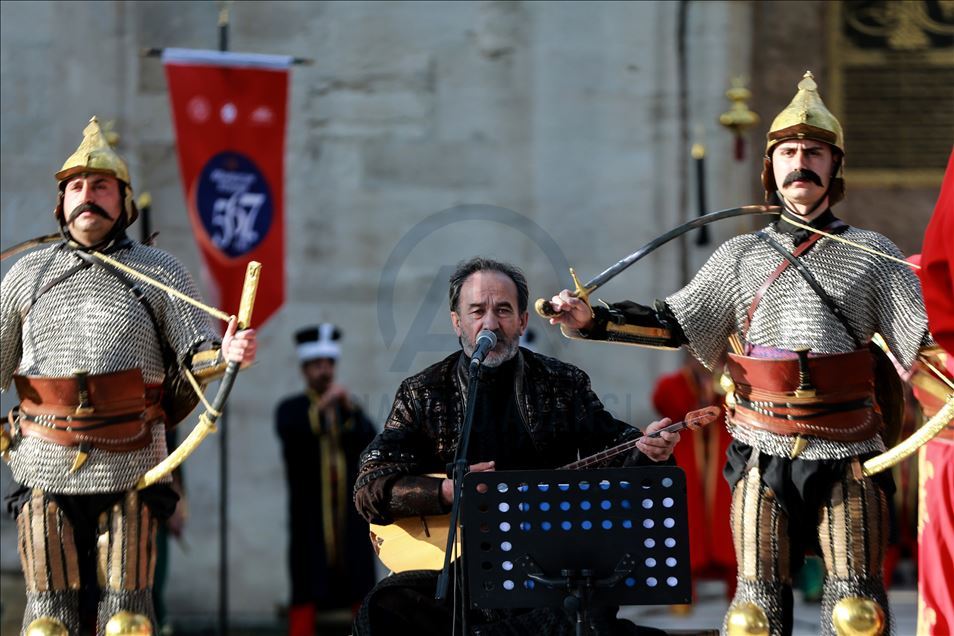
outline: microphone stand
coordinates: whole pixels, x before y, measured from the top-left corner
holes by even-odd
[[[454,491],[444,563],[438,580],[435,598],[440,601],[446,598],[448,586],[452,552],[455,546],[459,519],[463,480],[469,469],[467,453],[472,426],[481,367],[479,363],[470,362],[469,377],[464,422],[461,430],[452,468],[452,475]],[[462,615],[463,634],[467,634],[467,613],[468,607],[465,577],[461,566],[461,590],[463,610]],[[462,552],[459,561],[464,562]]]

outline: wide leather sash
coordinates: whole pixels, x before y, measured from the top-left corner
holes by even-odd
[[[841,442],[855,442],[869,439],[878,433],[883,424],[874,393],[875,388],[873,359],[867,348],[843,354],[819,355],[802,359],[759,358],[734,354],[728,354],[727,369],[735,385],[735,409],[729,414],[733,424],[783,435],[808,435]]]
[[[116,372],[92,375],[80,374],[68,377],[15,376],[14,380],[21,403],[11,414],[24,436],[40,438],[64,446],[90,445],[95,448],[114,451],[128,451],[142,449],[151,442],[150,424],[164,415],[159,403],[161,396],[161,387],[146,386],[140,370],[133,369]]]

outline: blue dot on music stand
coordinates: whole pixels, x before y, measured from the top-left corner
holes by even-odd
[[[535,585],[535,581],[531,580],[532,579],[528,579],[524,581],[524,587],[529,590],[530,590],[534,589]]]
[[[668,487],[672,486],[673,482],[672,478],[667,477],[663,479],[662,480],[661,484],[662,483],[663,487]]]
[[[511,529],[511,524],[508,522],[504,521],[499,524],[499,528],[501,532],[509,532]]]
[[[502,564],[502,569],[506,571],[510,571],[512,570],[514,566],[512,561],[503,561]]]
[[[666,565],[669,567],[675,567],[677,564],[677,559],[673,557],[668,557],[666,560]]]
[[[512,544],[507,541],[505,541],[500,544],[500,549],[505,552],[509,552],[512,548]]]
[[[585,511],[587,511],[591,509],[591,503],[587,500],[582,500],[580,504],[580,508]]]
[[[622,499],[620,502],[621,507],[625,510],[630,510],[632,506],[630,500],[626,499]]]
[[[542,492],[547,492],[549,489],[549,484],[543,483],[539,483],[538,485],[538,489]]]
[[[545,512],[550,510],[550,506],[549,502],[541,502],[539,506],[541,511]]]
[[[654,539],[652,538],[646,538],[644,542],[644,546],[647,548],[654,548],[656,543]]]
[[[505,590],[513,590],[515,586],[513,581],[508,579],[503,581],[503,586]]]
[[[656,566],[656,561],[653,557],[649,557],[645,559],[645,563],[646,567],[652,568]]]
[[[665,518],[663,523],[666,528],[673,528],[675,524],[675,522],[673,518],[669,517]]]
[[[592,527],[592,522],[588,520],[585,520],[581,522],[581,526],[583,530],[590,530]]]
[[[569,531],[572,527],[572,523],[569,521],[565,521],[561,522],[561,528],[566,531]]]
[[[565,483],[560,483],[562,484],[558,484],[558,486],[559,490],[564,491],[568,491],[570,487],[570,485]]]
[[[656,587],[658,583],[657,579],[654,577],[647,577],[646,582],[647,586],[652,587]]]
[[[607,480],[603,480],[599,482],[599,487],[603,490],[608,490],[611,486],[610,482]]]
[[[580,489],[584,491],[589,490],[590,486],[590,483],[586,481],[583,481],[578,484]]]
[[[665,539],[665,546],[669,548],[673,548],[676,544],[676,542],[674,538],[670,537]]]
[[[562,501],[560,504],[560,508],[562,511],[566,511],[570,510],[571,504],[567,501]]]
[[[663,506],[667,508],[671,508],[674,504],[674,500],[669,497],[665,497],[662,502]]]
[[[633,526],[632,520],[628,519],[624,519],[621,523],[622,527],[625,529],[631,529]]]
[[[647,498],[642,501],[642,507],[645,509],[651,509],[653,506],[653,502],[652,500]]]
[[[612,521],[607,519],[602,521],[601,525],[604,530],[608,530],[612,529],[613,525]]]
[[[631,577],[627,577],[625,580],[625,585],[630,588],[635,587],[636,583],[636,582],[635,578]]]
[[[521,522],[519,528],[523,531],[530,531],[533,525],[529,522],[525,521]]]
[[[528,512],[530,509],[530,504],[526,502],[520,502],[518,505],[518,510],[522,512]]]
[[[671,587],[675,587],[678,583],[678,579],[675,577],[668,577],[666,581],[669,586]]]
[[[629,489],[631,486],[631,482],[624,480],[619,482],[620,487],[623,489]]]
[[[552,528],[552,524],[549,521],[545,521],[541,523],[541,529],[544,531],[548,531]]]
[[[519,492],[528,492],[529,488],[529,487],[526,483],[522,483],[517,486],[518,493]]]
[[[497,488],[498,492],[502,493],[506,493],[508,490],[508,485],[505,483],[498,483]]]
[[[510,507],[508,503],[506,502],[500,502],[498,505],[498,510],[501,512],[508,512]]]
[[[609,510],[612,506],[611,502],[608,500],[602,500],[600,505],[603,510]]]
[[[643,520],[643,527],[647,529],[651,529],[653,528],[655,524],[654,520],[650,518],[647,518]]]

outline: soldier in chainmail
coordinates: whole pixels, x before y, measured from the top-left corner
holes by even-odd
[[[819,550],[826,564],[821,623],[823,634],[878,634],[892,631],[881,567],[888,534],[887,499],[895,489],[889,473],[868,477],[861,472],[864,459],[884,450],[897,407],[881,382],[893,379],[881,351],[869,343],[878,332],[904,367],[911,367],[922,348],[934,346],[927,329],[920,286],[914,273],[903,263],[897,246],[880,234],[848,226],[836,218],[830,208],[845,195],[842,166],[845,150],[841,125],[823,104],[810,72],[805,74],[791,103],[775,119],[768,134],[762,179],[768,197],[783,207],[782,218],[760,231],[736,237],[722,244],[687,286],[650,308],[630,302],[592,308],[565,289],[550,302],[559,315],[550,320],[571,337],[675,348],[683,345],[710,370],[726,365],[729,382],[727,425],[732,438],[724,473],[733,491],[731,518],[738,569],[738,588],[722,627],[727,634],[791,634],[793,617],[792,575],[800,568],[806,549]]]
[[[193,408],[199,400],[181,375],[189,368],[201,384],[221,373],[227,361],[252,362],[256,347],[254,330],[235,332],[234,320],[220,343],[206,316],[190,304],[154,286],[146,286],[94,256],[97,252],[196,299],[196,286],[182,264],[170,254],[127,238],[126,229],[137,217],[127,165],[109,146],[95,117],[85,129],[83,142],[58,173],[59,195],[55,212],[63,240],[21,258],[3,279],[0,300],[0,386],[5,392],[14,381],[20,401],[2,430],[2,453],[18,486],[7,497],[7,507],[16,518],[27,599],[22,634],[151,633],[156,629],[151,597],[157,524],[173,512],[177,496],[166,482],[137,492],[139,477],[167,456],[165,431]]]

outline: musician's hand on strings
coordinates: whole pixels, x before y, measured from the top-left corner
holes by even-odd
[[[664,418],[655,422],[646,427],[644,436],[639,439],[636,444],[637,448],[645,455],[654,461],[659,462],[669,459],[675,446],[681,438],[679,432],[662,432],[659,437],[648,437],[649,434],[666,427],[672,423],[669,418]]]
[[[550,300],[551,308],[560,313],[549,320],[550,324],[563,324],[572,329],[587,329],[592,327],[593,319],[590,307],[584,302],[571,294],[570,290],[564,289]]]
[[[445,478],[442,482],[441,486],[440,497],[441,503],[446,506],[450,506],[453,502],[454,488],[454,483],[452,479]],[[470,465],[469,472],[487,472],[495,470],[495,461],[483,462]]]

